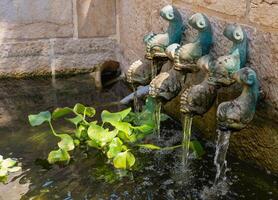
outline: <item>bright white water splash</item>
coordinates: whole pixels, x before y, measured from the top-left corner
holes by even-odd
[[[57,104],[57,95],[56,91],[57,87],[56,82],[56,65],[55,56],[54,47],[55,39],[50,39],[50,47],[49,58],[51,65],[51,83],[54,91],[53,94],[53,99],[56,106]]]
[[[160,129],[161,113],[161,109],[162,105],[161,101],[160,101],[156,99],[155,100],[155,109],[153,114],[155,125],[155,130],[154,130],[158,137],[159,140],[161,137]]]
[[[218,183],[226,180],[226,176],[227,166],[226,156],[229,145],[229,141],[231,133],[230,131],[224,131],[218,130],[218,138],[216,146],[216,150],[214,159],[214,163],[217,169],[216,177],[215,178],[214,185],[217,185]]]
[[[185,169],[187,167],[189,154],[190,142],[191,134],[191,130],[193,117],[189,115],[186,114],[184,117],[183,132],[183,138],[182,145],[183,143],[182,156],[182,163]]]

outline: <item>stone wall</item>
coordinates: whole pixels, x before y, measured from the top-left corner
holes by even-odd
[[[156,1],[149,0],[145,1],[133,0],[126,1],[121,0],[118,11],[120,16],[120,44],[126,57],[130,63],[138,59],[142,59],[144,52],[144,48],[142,40],[143,36],[149,32],[160,32],[168,26],[159,19],[159,10],[165,5],[171,3],[180,9],[185,19],[195,12],[202,12],[208,16],[213,25],[215,43],[211,53],[215,57],[225,54],[231,45],[225,38],[222,33],[226,25],[230,23],[237,23],[242,25],[248,33],[249,41],[249,45],[248,66],[252,67],[257,73],[260,81],[262,92],[261,98],[255,118],[248,128],[232,136],[230,152],[245,161],[255,164],[278,174],[278,66],[278,1],[274,0],[171,0]],[[194,124],[200,127],[206,138],[215,139],[216,135],[215,133],[216,125],[215,118],[216,106],[214,106],[209,113],[202,117],[196,117]],[[230,100],[236,97],[240,91],[240,87],[236,85],[220,91],[218,102],[220,103],[225,100]],[[179,119],[179,97],[166,105],[166,110]],[[199,83],[202,79],[202,75],[200,74],[189,77],[185,87]],[[192,38],[192,32],[188,31],[185,35],[185,42],[188,38]]]
[[[0,77],[12,76],[41,75],[48,74],[54,69],[58,72],[69,72],[92,71],[96,65],[109,60],[118,61],[118,56],[116,34],[116,0],[19,0],[0,0]]]

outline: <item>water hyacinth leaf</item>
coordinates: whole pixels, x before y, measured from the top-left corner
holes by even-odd
[[[148,134],[153,132],[154,126],[153,126],[149,124],[144,124],[146,125],[136,126],[138,127],[133,127],[133,129],[142,133]]]
[[[80,139],[86,137],[87,133],[87,128],[85,126],[81,125],[79,126],[78,126],[75,132],[75,136]]]
[[[72,123],[76,126],[81,122],[83,121],[82,117],[78,115],[79,116],[77,116],[73,118],[67,118],[68,121]]]
[[[91,124],[89,128],[88,129],[88,135],[90,139],[95,141],[103,146],[107,144],[106,143],[110,142],[115,138],[118,133],[118,131],[117,130],[111,131],[107,130],[109,129],[104,129],[104,128],[96,124]]]
[[[201,144],[196,140],[190,142],[190,147],[196,155],[198,157],[200,157],[204,155],[205,153],[205,152]]]
[[[96,110],[92,107],[87,107],[82,104],[79,103],[75,105],[73,111],[78,114],[85,115],[89,117],[93,117],[96,113]]]
[[[4,177],[8,175],[8,168],[1,167],[0,170],[0,177]]]
[[[64,163],[68,164],[70,160],[70,156],[68,152],[62,149],[58,149],[60,150],[55,150],[50,152],[48,156],[48,161],[50,164],[54,164],[58,162],[66,162]]]
[[[111,159],[112,158],[113,158],[119,153],[123,150],[122,149],[123,142],[117,137],[112,140],[112,141],[109,145],[109,151],[107,153],[107,157]]]
[[[121,121],[131,112],[131,108],[128,108],[120,112],[112,113],[106,110],[104,110],[101,114],[101,116],[103,123],[107,122],[111,123],[112,122],[117,122]]]
[[[30,115],[28,116],[29,120],[29,122],[31,125],[32,126],[38,126],[44,123],[45,122],[50,122],[51,120],[51,113],[48,111],[44,111],[46,112],[41,112],[38,114],[34,115]]]
[[[64,150],[65,151],[70,151],[74,149],[75,148],[73,139],[70,135],[66,134],[61,134],[57,136],[61,138],[61,140],[58,144],[59,148]]]
[[[83,114],[86,107],[82,104],[78,103],[74,106],[73,111],[78,114]]]
[[[8,168],[8,172],[15,173],[13,172],[17,172],[21,170],[21,167],[17,166],[16,167]]]
[[[115,168],[124,169],[128,169],[132,167],[135,163],[135,159],[134,155],[130,152],[129,151],[125,151],[125,152],[118,153],[118,154],[114,159],[113,161]]]
[[[90,107],[86,107],[85,112],[84,114],[89,117],[93,117],[96,113],[96,110],[94,108]]]
[[[52,116],[53,119],[57,119],[69,114],[73,112],[74,111],[70,108],[67,107],[63,108],[58,108],[53,111]]]
[[[132,133],[131,127],[132,129],[132,127],[130,123],[126,122],[118,122],[114,121],[116,122],[110,122],[111,125],[115,127],[118,131],[121,131],[129,135],[133,134]]]
[[[89,147],[95,148],[99,148],[99,145],[96,141],[92,140],[87,140],[86,143]]]
[[[1,167],[4,168],[9,168],[15,166],[17,162],[14,160],[10,158],[6,158],[8,159],[3,160],[1,164]]]
[[[155,150],[160,150],[161,148],[161,147],[151,144],[139,144],[138,146],[146,149]]]

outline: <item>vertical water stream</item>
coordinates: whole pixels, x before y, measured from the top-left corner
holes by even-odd
[[[155,107],[153,115],[155,124],[155,132],[157,135],[159,140],[160,138],[160,128],[161,114],[161,110],[162,104],[160,100],[156,99],[155,98],[154,104],[155,102]]]
[[[218,137],[216,147],[216,151],[214,159],[214,163],[216,167],[217,171],[214,183],[214,185],[216,185],[220,182],[225,180],[226,178],[227,165],[226,156],[229,145],[229,141],[231,133],[230,131],[224,131],[218,130]]]
[[[182,145],[183,143],[182,154],[182,163],[183,167],[186,167],[188,163],[189,151],[190,146],[191,130],[193,117],[191,115],[187,114],[184,115],[183,133],[183,138]]]

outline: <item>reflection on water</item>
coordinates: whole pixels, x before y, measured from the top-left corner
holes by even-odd
[[[0,138],[0,152],[5,157],[14,157],[19,159],[22,164],[23,171],[15,174],[11,177],[8,185],[0,185],[0,199],[7,200],[20,199],[43,199],[47,200],[58,199],[133,199],[137,200],[148,199],[200,199],[205,188],[211,188],[216,171],[213,163],[214,147],[206,142],[204,148],[208,151],[204,158],[190,161],[189,173],[185,176],[181,161],[182,149],[152,152],[145,150],[137,151],[138,158],[134,172],[126,172],[115,170],[99,152],[93,150],[89,151],[75,151],[70,165],[63,167],[48,165],[45,159],[50,151],[57,146],[56,138],[51,135],[47,126],[32,128],[27,124],[27,114],[36,113],[43,110],[52,110],[55,106],[55,99],[53,99],[53,89],[51,85],[51,79],[37,79],[35,80],[10,80],[0,81],[1,94],[0,99]],[[267,175],[233,159],[228,155],[229,168],[233,169],[226,174],[229,185],[227,195],[221,199],[277,199],[277,181],[272,177]],[[96,92],[93,83],[87,75],[83,75],[64,79],[56,79],[57,106],[72,106],[77,102],[98,107],[102,104],[118,101],[129,92],[123,83],[119,83],[100,93]],[[162,124],[160,146],[169,146],[179,144],[182,139],[182,127],[174,121],[169,120]],[[55,128],[66,131],[72,128],[60,122],[55,124]],[[105,109],[113,111],[123,109],[115,105]],[[158,136],[154,135],[148,142],[156,142]],[[202,196],[207,199],[218,199],[207,194]],[[193,130],[193,140],[197,132]]]

